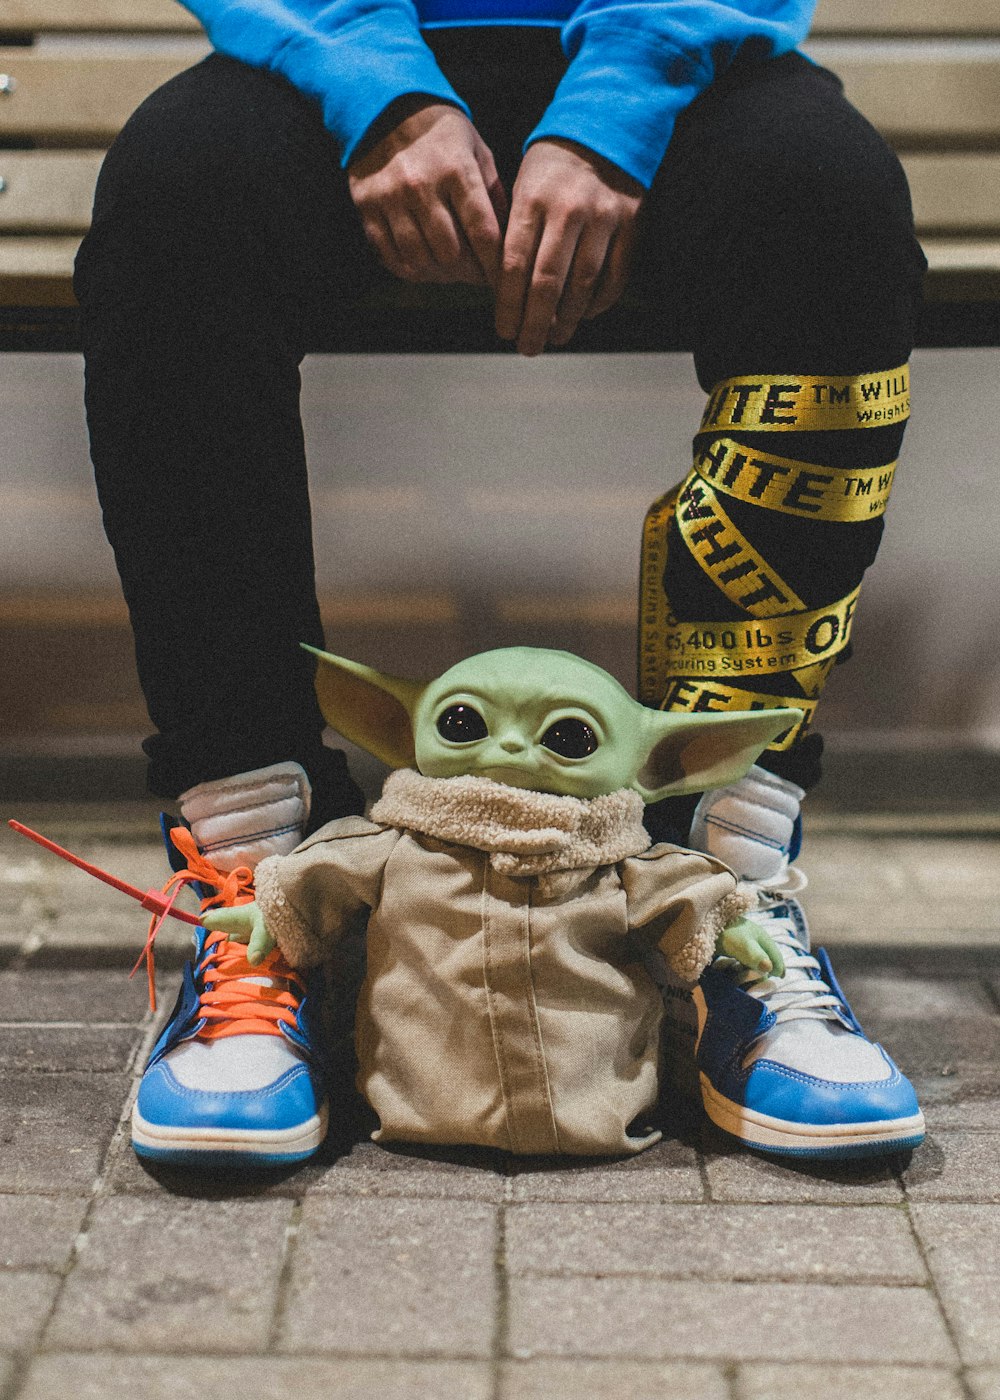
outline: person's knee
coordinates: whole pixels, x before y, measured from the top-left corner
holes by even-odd
[[[791,107],[783,119],[755,132],[748,126],[742,139],[748,144],[742,159],[747,181],[747,207],[752,210],[761,237],[772,246],[784,246],[791,252],[798,246],[804,256],[863,259],[868,266],[909,256],[914,245],[913,215],[907,181],[897,156],[866,119],[837,94],[835,101],[823,94],[823,100],[803,103],[798,111]]]
[[[179,75],[152,94],[133,114],[106,155],[96,188],[92,225],[77,260],[75,286],[81,304],[99,298],[103,286],[115,300],[130,299],[127,289],[134,283],[145,290],[166,283],[181,295],[185,283],[225,282],[265,254],[276,199],[286,210],[291,204],[288,150],[290,133],[305,128],[311,140],[322,143],[323,135],[306,101],[279,78],[217,54]]]
[[[168,220],[174,210],[191,210],[205,200],[217,209],[220,203],[264,187],[269,162],[280,159],[274,147],[285,124],[281,119],[289,97],[271,75],[216,55],[177,76],[148,97],[132,115],[107,153],[98,183],[95,204],[96,217],[127,206],[136,214],[148,213]],[[268,108],[274,109],[274,121],[267,122]]]

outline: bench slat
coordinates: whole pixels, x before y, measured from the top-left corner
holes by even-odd
[[[60,140],[89,138],[110,141],[133,110],[152,90],[197,60],[197,54],[188,47],[176,54],[39,56],[21,48],[0,49],[0,71],[9,73],[17,85],[12,93],[0,97],[0,138],[33,137]],[[989,57],[962,61],[873,58],[860,49],[847,51],[838,46],[834,52],[818,51],[822,61],[831,63],[844,80],[847,95],[881,131],[900,144],[931,139],[1000,139],[1000,59]]]
[[[71,306],[75,304],[71,283],[73,263],[80,240],[77,236],[52,237],[0,236],[0,306]]]
[[[866,53],[863,46],[817,45],[812,55],[842,77],[847,98],[889,139],[901,147],[912,141],[944,141],[955,138],[994,141],[1000,139],[1000,59],[991,56],[954,60],[902,56],[889,58]]]
[[[61,152],[47,151],[25,152],[0,150],[0,231],[65,232],[84,232],[89,227],[94,190],[104,151]]]
[[[0,96],[0,138],[38,137],[51,140],[110,142],[133,111],[153,90],[198,60],[189,48],[178,54],[42,57],[23,49],[0,49],[0,71],[10,75],[15,85],[13,92]]]
[[[904,34],[1000,34],[1000,9],[994,0],[952,0],[947,5],[940,0],[883,0],[875,7],[870,0],[820,0],[813,32]],[[199,28],[198,21],[175,0],[6,0],[0,18],[1,28],[12,31],[115,31],[194,32]]]
[[[5,0],[0,14],[0,29],[33,33],[37,31],[115,31],[190,32],[200,29],[197,19],[174,0]]]
[[[913,153],[902,158],[910,185],[917,228],[921,230],[949,229],[973,232],[1000,231],[1000,154],[988,153]]]
[[[94,188],[104,151],[73,152],[39,151],[0,151],[0,231],[64,232],[88,229]],[[905,156],[903,162],[911,187],[918,229],[1000,233],[1000,153],[917,153]]]
[[[947,34],[952,35],[1000,35],[1000,9],[995,0],[898,0],[880,0],[876,5],[870,0],[820,0],[816,14],[813,32],[913,35]]]

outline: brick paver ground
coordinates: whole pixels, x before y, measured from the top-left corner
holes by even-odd
[[[806,845],[807,905],[859,1015],[914,1079],[929,1121],[928,1142],[912,1156],[850,1167],[790,1167],[737,1150],[681,1103],[670,1108],[664,1142],[637,1158],[619,1162],[513,1160],[483,1152],[407,1152],[370,1143],[361,1110],[343,1093],[341,1123],[316,1159],[299,1170],[236,1180],[141,1168],[126,1134],[132,1094],[159,1021],[147,1012],[144,987],[125,975],[141,943],[143,917],[123,899],[3,831],[0,837],[0,1400],[103,1400],[129,1393],[152,1400],[377,1397],[381,1400],[535,1400],[678,1397],[688,1400],[904,1400],[999,1400],[1000,1377],[1000,834],[903,833],[889,823],[860,836],[841,821],[817,824]],[[142,887],[161,883],[164,865],[146,811],[49,808],[16,813]],[[165,934],[160,953],[161,1008],[170,1004],[188,934],[180,925]]]

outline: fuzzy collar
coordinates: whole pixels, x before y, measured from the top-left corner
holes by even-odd
[[[410,769],[393,771],[386,781],[381,797],[371,810],[371,820],[389,826],[407,828],[439,839],[485,851],[497,872],[518,878],[571,870],[582,871],[617,862],[648,849],[651,840],[642,823],[643,803],[639,794],[627,788],[588,800],[516,788],[481,777],[428,778]]]

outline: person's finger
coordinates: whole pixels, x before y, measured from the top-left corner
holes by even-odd
[[[558,309],[581,231],[580,224],[558,222],[551,219],[544,226],[534,259],[523,307],[521,323],[517,337],[518,353],[528,356],[538,355],[544,349]]]
[[[403,270],[399,274],[407,280],[422,280],[435,277],[435,260],[432,252],[418,225],[409,211],[396,208],[386,213],[386,225],[394,247],[397,262]]]
[[[400,262],[386,222],[380,217],[372,214],[363,218],[363,231],[383,265],[390,273],[401,278],[407,274]]]
[[[277,945],[272,936],[267,931],[262,925],[256,928],[249,942],[247,953],[247,961],[252,965],[257,965],[266,959]]]
[[[486,184],[479,180],[457,182],[450,194],[451,207],[462,236],[470,249],[486,280],[493,288],[497,285],[500,263],[502,240],[500,220]]]
[[[519,208],[515,199],[504,242],[496,288],[496,332],[502,339],[513,340],[518,335],[521,325],[525,300],[542,231],[541,216]]]
[[[773,977],[780,978],[784,976],[785,968],[782,954],[776,942],[765,932],[760,932],[758,936],[758,943],[769,961],[770,965],[769,971]]]
[[[585,227],[577,245],[566,283],[549,336],[549,342],[555,345],[564,345],[570,340],[584,314],[591,304],[597,285],[601,280],[613,230],[606,224],[593,223]]]
[[[600,279],[594,289],[591,302],[584,314],[584,319],[592,319],[610,309],[620,298],[627,282],[635,239],[635,224],[631,223],[619,229],[611,241]]]
[[[436,266],[442,281],[482,285],[486,280],[485,274],[467,241],[455,214],[446,204],[440,203],[425,210],[421,226],[426,240],[435,256]]]
[[[463,244],[451,214],[446,206],[439,202],[430,204],[420,212],[417,218],[419,228],[435,262],[444,271],[449,271],[459,263],[463,255]]]

